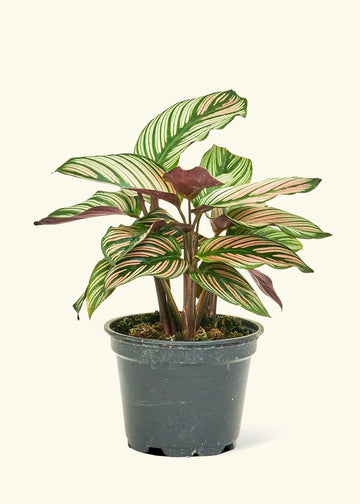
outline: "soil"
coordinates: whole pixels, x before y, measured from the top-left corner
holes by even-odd
[[[112,324],[111,328],[118,333],[148,339],[154,339],[174,341],[184,341],[183,333],[179,332],[173,335],[165,334],[160,323],[159,311],[154,313],[129,316],[121,319]],[[204,318],[200,327],[193,337],[190,341],[204,341],[242,337],[252,333],[253,330],[245,326],[239,318],[230,316],[217,315],[216,320]]]

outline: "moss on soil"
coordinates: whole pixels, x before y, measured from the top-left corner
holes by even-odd
[[[159,319],[159,311],[153,313],[136,315],[125,317],[112,324],[111,328],[118,333],[148,339],[154,339],[174,341],[184,341],[183,333],[179,332],[173,335],[166,335],[162,329]],[[245,326],[239,318],[235,317],[218,315],[215,320],[204,318],[200,327],[191,341],[203,341],[234,338],[245,336],[252,333],[253,330]]]

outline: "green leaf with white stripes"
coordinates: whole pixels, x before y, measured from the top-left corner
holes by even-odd
[[[243,235],[239,236],[229,236],[212,238],[207,240],[200,245],[196,256],[206,262],[223,262],[231,266],[242,268],[252,269],[260,266],[264,264],[277,268],[288,268],[292,266],[296,266],[303,272],[312,272],[313,270],[308,266],[290,249],[281,244],[263,237],[251,235]]]
[[[270,316],[255,291],[242,275],[232,267],[223,263],[217,262],[213,263],[202,263],[196,272],[190,272],[191,278],[206,290],[218,296],[228,302],[236,305],[240,305],[247,310],[262,316]]]
[[[265,207],[243,207],[232,209],[225,214],[236,224],[251,227],[261,227],[269,225],[274,225],[287,234],[294,237],[303,239],[318,238],[323,238],[332,235],[322,231],[317,225],[304,218],[279,209],[263,206]]]
[[[114,184],[126,189],[133,188],[151,189],[164,192],[174,192],[172,185],[163,179],[164,169],[152,160],[136,154],[119,154],[117,155],[93,156],[88,157],[72,158],[56,170],[57,172],[81,178]]]
[[[255,205],[262,206],[263,203],[279,195],[289,195],[297,193],[309,192],[314,189],[320,183],[321,179],[317,178],[311,178],[291,177],[289,178],[280,178],[268,179],[260,182],[245,184],[241,186],[229,187],[215,189],[204,197],[199,202],[200,205],[205,205],[224,208],[245,205],[243,206]]]
[[[294,237],[290,236],[282,231],[270,226],[259,228],[251,228],[240,226],[234,226],[229,228],[226,235],[234,236],[249,235],[256,236],[260,236],[281,244],[289,248],[294,252],[300,251],[303,247],[302,243]]]
[[[86,289],[82,294],[75,302],[73,305],[74,310],[76,311],[78,320],[79,320],[79,313],[81,309],[86,298]]]
[[[215,178],[222,181],[224,184],[221,188],[232,186],[239,186],[250,182],[252,174],[252,161],[249,159],[232,154],[228,149],[214,145],[204,155],[200,163],[200,166],[208,170],[211,175]],[[204,189],[193,202],[196,207],[201,200],[206,195],[217,189],[213,187]]]
[[[101,246],[105,257],[110,264],[115,265],[123,257],[149,234],[151,230],[151,226],[146,227],[145,225],[136,222],[131,226],[121,225],[117,227],[110,227],[102,239]]]
[[[159,163],[167,171],[177,166],[181,154],[192,142],[204,140],[212,129],[222,129],[237,115],[246,117],[247,100],[237,95],[233,90],[222,92],[217,92],[201,97],[180,102],[170,107],[150,121],[141,133],[135,147],[135,153],[145,156]]]
[[[105,281],[106,277],[112,266],[111,264],[104,259],[101,259],[96,265],[91,275],[86,291],[86,299],[88,314],[90,318],[97,307],[113,292],[114,288],[109,288],[105,285]]]
[[[149,275],[161,278],[168,279],[174,278],[184,273],[188,266],[187,262],[181,258],[181,249],[177,242],[172,238],[155,233],[149,235],[141,243],[137,245],[122,259],[114,266],[109,271],[106,277],[105,284],[106,288],[115,288],[139,277]]]
[[[140,218],[130,226],[121,225],[117,227],[110,227],[102,240],[102,250],[106,259],[113,265],[117,264],[129,251],[146,238],[150,232],[157,232],[154,228],[157,224],[161,230],[162,236],[173,236],[176,240],[183,234],[173,227],[167,227],[170,225],[174,225],[178,222],[164,210],[160,208],[157,208]]]
[[[49,216],[36,222],[35,225],[52,224],[56,224],[74,221],[97,216],[116,214],[125,214],[132,217],[137,217],[140,213],[140,206],[138,198],[129,196],[122,191],[114,192],[97,191],[92,197],[81,203],[68,207],[61,208],[49,214]]]

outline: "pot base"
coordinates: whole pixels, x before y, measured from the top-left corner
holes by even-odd
[[[236,444],[234,440],[232,443],[226,445],[222,448],[217,446],[215,447],[200,447],[199,449],[187,448],[166,447],[162,448],[150,447],[141,443],[128,440],[128,447],[142,453],[147,454],[159,456],[178,457],[182,457],[205,456],[218,455],[230,451],[235,448]]]

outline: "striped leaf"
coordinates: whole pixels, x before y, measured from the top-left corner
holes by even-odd
[[[110,227],[102,240],[102,250],[106,259],[113,265],[117,264],[121,258],[125,256],[129,251],[146,238],[150,232],[157,232],[161,230],[162,236],[171,236],[176,239],[179,245],[182,246],[182,230],[185,232],[190,230],[188,228],[193,229],[193,227],[176,221],[168,212],[160,208],[156,208],[138,220],[130,226],[121,225],[117,227]]]
[[[331,235],[328,233],[323,232],[317,225],[302,217],[274,208],[265,206],[261,208],[255,207],[244,207],[233,209],[227,212],[227,216],[236,224],[253,227],[261,227],[269,225],[274,225],[280,228],[285,233],[291,236],[302,239],[315,238],[323,238]]]
[[[159,163],[167,171],[177,166],[181,154],[192,142],[204,140],[212,129],[223,129],[236,115],[246,116],[247,100],[238,96],[234,91],[230,90],[225,92],[217,92],[197,98],[183,101],[172,106],[151,120],[141,133],[135,147],[135,153],[145,156]]]
[[[164,221],[164,224],[161,228],[161,234],[175,239],[180,247],[183,247],[183,234],[180,230],[175,227],[176,220],[165,210],[160,208],[156,208],[138,220],[146,226],[151,227],[157,222]]]
[[[166,182],[163,178],[164,171],[162,167],[150,159],[134,154],[121,154],[117,155],[95,156],[90,157],[72,158],[55,171],[81,178],[114,184],[124,188],[132,188],[152,189],[165,192],[174,192],[170,183]]]
[[[102,239],[101,246],[105,257],[110,264],[115,265],[123,257],[149,234],[151,230],[151,226],[146,226],[136,221],[132,226],[127,226],[121,225],[117,227],[110,227],[105,235]]]
[[[261,182],[246,184],[241,186],[220,188],[214,190],[199,201],[200,204],[218,207],[231,207],[243,205],[260,205],[278,195],[289,195],[298,193],[311,191],[320,183],[321,179],[315,178],[308,178],[293,177],[287,178],[268,179]]]
[[[242,275],[232,267],[219,262],[206,264],[202,263],[196,272],[190,272],[191,278],[201,286],[208,291],[215,294],[226,301],[235,305],[239,305],[248,310],[259,315],[270,316],[254,290]]]
[[[106,277],[112,266],[105,259],[101,259],[96,265],[91,275],[86,291],[86,298],[88,314],[90,318],[97,307],[113,292],[114,288],[109,288],[105,286],[105,281]]]
[[[68,207],[61,208],[53,212],[47,217],[35,222],[35,225],[50,224],[56,224],[68,222],[96,216],[115,214],[125,214],[136,218],[140,213],[140,206],[137,198],[129,196],[122,192],[113,192],[97,191],[91,198],[81,203]]]
[[[283,305],[273,286],[273,283],[269,276],[266,275],[260,271],[255,269],[253,270],[249,270],[249,272],[256,284],[260,289],[263,292],[274,300],[280,307],[282,309]]]
[[[86,289],[73,305],[73,307],[77,314],[77,318],[79,321],[79,313],[81,309],[86,298]]]
[[[201,244],[198,250],[197,256],[205,262],[223,262],[231,266],[242,268],[252,269],[260,266],[264,264],[277,268],[288,268],[292,266],[297,266],[303,272],[313,272],[292,250],[278,243],[263,237],[248,235],[241,236],[234,236],[218,237],[207,240]]]
[[[156,277],[168,279],[176,277],[184,273],[188,266],[185,260],[181,259],[181,249],[176,241],[169,237],[154,233],[147,236],[148,237],[135,247],[115,266],[110,269],[105,280],[105,286],[108,288],[114,288],[142,276],[151,275]]]
[[[273,241],[281,244],[289,248],[294,252],[300,251],[303,247],[302,243],[294,237],[290,236],[282,231],[272,227],[268,226],[261,228],[249,228],[241,226],[235,226],[228,229],[227,235],[236,236],[247,235],[258,236],[266,238]]]
[[[206,168],[213,177],[220,180],[225,184],[221,188],[232,186],[239,186],[250,182],[252,174],[252,164],[251,160],[246,158],[235,155],[225,148],[213,145],[211,149],[204,154],[200,163],[201,167]],[[205,188],[200,194],[193,203],[196,205],[208,194],[214,190],[214,188]]]

